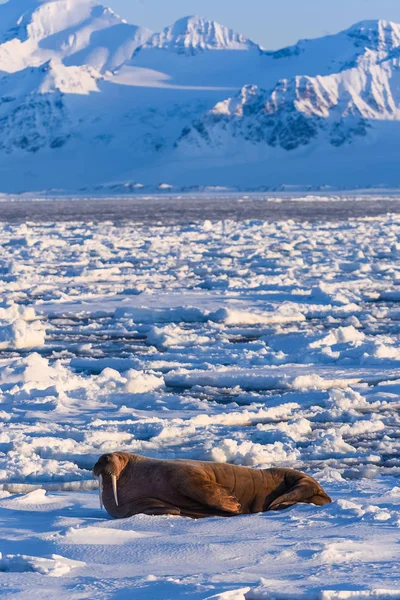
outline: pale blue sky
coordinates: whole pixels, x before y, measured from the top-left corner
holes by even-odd
[[[184,16],[196,14],[210,18],[228,26],[244,34],[268,49],[273,49],[294,43],[300,38],[315,37],[329,33],[334,33],[360,20],[378,18],[400,22],[400,0],[101,0],[102,4],[107,4],[130,22],[145,26],[155,31],[159,31],[165,26]]]

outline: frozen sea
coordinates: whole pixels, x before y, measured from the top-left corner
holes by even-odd
[[[31,196],[22,200],[18,197],[0,196],[0,221],[11,223],[28,221],[41,222],[87,221],[102,222],[110,220],[116,223],[134,222],[150,225],[180,225],[207,220],[231,220],[235,221],[256,220],[271,221],[291,219],[314,222],[319,220],[332,221],[391,213],[400,214],[400,194],[396,193],[384,195],[372,191],[350,196],[340,191],[334,195],[326,195],[311,193],[309,195],[271,192],[267,194],[254,193],[246,194],[221,192],[212,194],[193,194],[171,195],[167,193],[147,196],[103,197],[90,198],[84,197],[51,197]]]
[[[394,195],[216,195],[210,196],[58,199],[0,200],[0,596],[12,599],[172,599],[269,600],[400,599],[400,199]],[[99,455],[119,449],[153,457],[206,459],[257,467],[290,466],[315,476],[335,501],[323,507],[301,505],[280,513],[200,520],[140,515],[117,522],[100,509],[92,467]]]

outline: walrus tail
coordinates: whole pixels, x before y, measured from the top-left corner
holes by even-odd
[[[119,506],[118,500],[117,481],[121,473],[129,462],[129,454],[121,452],[122,453],[115,453],[102,455],[94,467],[93,470],[94,475],[99,478],[99,487],[100,503],[102,506],[102,500],[103,478],[106,475],[111,477],[113,492],[116,505]]]

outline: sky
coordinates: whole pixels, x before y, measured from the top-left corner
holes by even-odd
[[[199,15],[215,20],[236,30],[268,49],[274,49],[295,43],[298,39],[316,37],[330,33],[335,33],[359,21],[367,19],[384,19],[400,23],[400,0],[226,0],[101,0],[102,4],[107,4],[122,16],[132,23],[148,27],[154,31],[159,31],[179,18],[189,15]]]

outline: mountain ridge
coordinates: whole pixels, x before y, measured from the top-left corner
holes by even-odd
[[[394,133],[400,120],[400,25],[386,20],[361,21],[336,34],[300,42],[277,51],[267,51],[243,35],[202,16],[183,17],[157,34],[127,22],[111,10],[93,0],[12,0],[0,6],[0,170],[3,191],[20,191],[58,187],[69,189],[126,181],[132,189],[141,189],[138,183],[158,185],[162,180],[175,186],[200,185],[227,185],[230,178],[243,188],[289,181],[316,181],[326,176],[326,183],[351,184],[357,175],[360,185],[382,182],[385,177],[391,185],[399,178],[393,167],[397,154]],[[355,175],[351,172],[345,160],[352,160]]]

